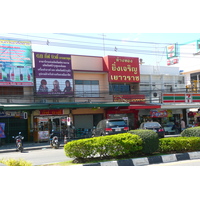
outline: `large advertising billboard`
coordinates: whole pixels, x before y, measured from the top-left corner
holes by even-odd
[[[108,72],[108,78],[109,82],[121,82],[123,83],[128,82],[132,82],[139,83],[140,81],[140,75],[139,62],[139,58],[134,57],[130,57],[112,56],[107,56],[105,57],[104,58],[105,66],[104,66]]]
[[[34,84],[33,79],[32,58],[31,42],[29,41],[6,40],[1,39],[0,40],[0,86],[33,86]]]
[[[34,55],[35,67],[36,89],[36,93],[38,94],[59,95],[71,95],[74,93],[73,90],[73,75],[71,65],[71,55],[61,54],[49,53],[35,52]]]

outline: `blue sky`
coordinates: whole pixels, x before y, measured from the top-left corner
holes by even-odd
[[[17,32],[19,33],[0,33],[0,38],[11,38],[27,40],[32,40],[32,47],[33,51],[37,51],[53,53],[57,53],[81,55],[99,56],[114,55],[119,56],[138,57],[143,59],[145,65],[155,65],[166,66],[167,61],[166,57],[166,53],[165,49],[167,45],[175,43],[182,44],[199,39],[200,39],[200,33],[23,33]]]

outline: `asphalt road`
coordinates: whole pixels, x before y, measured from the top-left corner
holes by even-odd
[[[24,151],[23,153],[18,152],[0,153],[0,159],[5,158],[5,159],[10,158],[17,159],[21,158],[27,161],[29,161],[34,165],[40,165],[59,162],[71,160],[73,159],[66,157],[63,148],[55,149],[45,149],[45,148],[41,150]]]

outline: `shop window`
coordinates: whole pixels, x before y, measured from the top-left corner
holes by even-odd
[[[97,80],[75,80],[75,93],[76,97],[99,97],[99,81]]]
[[[109,87],[109,93],[112,94],[130,94],[130,85],[116,84],[110,84]]]

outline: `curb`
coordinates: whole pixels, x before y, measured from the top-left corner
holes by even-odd
[[[140,158],[128,159],[113,161],[109,161],[96,163],[84,164],[81,166],[143,166],[153,164],[157,164],[173,162],[181,161],[185,160],[200,159],[200,152],[191,152],[187,153],[181,153],[165,155],[160,156],[156,156]]]

